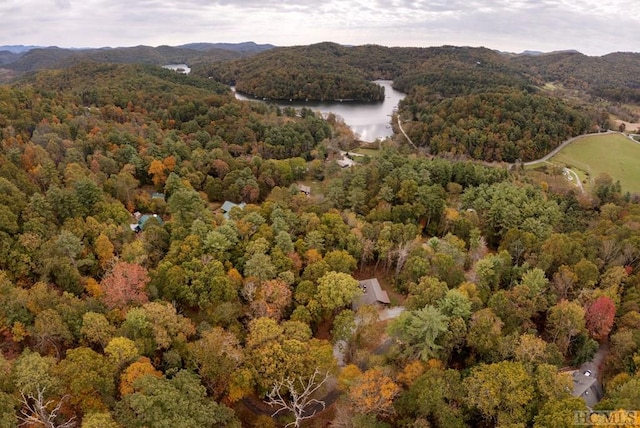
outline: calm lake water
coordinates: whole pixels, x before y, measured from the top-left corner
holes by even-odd
[[[289,107],[300,108],[305,107],[324,113],[322,114],[332,113],[342,118],[361,141],[372,142],[378,139],[383,139],[393,135],[390,123],[392,113],[401,99],[405,97],[404,93],[394,90],[391,85],[393,81],[379,80],[374,82],[385,88],[385,101],[378,103],[334,102],[301,102],[267,101],[283,107]],[[235,93],[236,98],[242,100],[257,100],[254,98]]]

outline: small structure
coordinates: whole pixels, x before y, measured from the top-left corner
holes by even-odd
[[[243,202],[239,204],[234,203],[230,201],[225,201],[222,206],[221,209],[223,213],[224,218],[227,219],[229,218],[229,214],[232,209],[236,207],[241,208],[239,209],[244,209],[246,205],[247,204]]]
[[[165,200],[165,194],[163,193],[158,192],[154,192],[151,197],[154,199]]]
[[[355,160],[354,162],[351,158],[345,157],[342,158],[337,160],[336,161],[341,168],[346,168],[351,167],[355,165]]]
[[[386,305],[390,304],[390,300],[386,291],[382,289],[376,277],[364,280],[358,282],[364,294],[353,301],[352,307],[355,309],[365,305],[381,304]]]
[[[311,189],[310,186],[308,186],[301,184],[297,184],[297,185],[299,192],[306,194],[308,197],[311,193]]]
[[[585,402],[588,408],[592,409],[603,397],[603,392],[596,376],[594,376],[590,371],[583,372],[579,370],[575,370],[572,375],[573,379],[573,390],[572,394],[573,396],[582,398]]]
[[[130,224],[130,229],[137,233],[138,233],[144,230],[145,225],[149,220],[154,219],[161,225],[163,224],[163,220],[159,215],[155,214],[147,214],[141,215],[138,211],[134,215],[138,222],[134,224]]]

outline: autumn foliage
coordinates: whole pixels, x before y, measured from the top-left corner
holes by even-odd
[[[365,372],[354,384],[351,388],[349,393],[349,397],[358,412],[369,414],[386,415],[393,413],[393,400],[400,392],[400,387],[388,376],[379,368],[373,368]]]
[[[101,282],[101,286],[103,291],[103,302],[110,308],[123,308],[131,303],[142,304],[148,302],[148,297],[146,293],[146,286],[149,281],[149,276],[147,270],[143,267],[134,263],[118,262]]]
[[[613,327],[616,311],[615,305],[611,298],[605,296],[601,296],[588,306],[585,316],[586,327],[591,335],[595,340],[605,340]]]

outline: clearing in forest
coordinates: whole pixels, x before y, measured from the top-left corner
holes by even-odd
[[[603,134],[584,137],[574,142],[563,149],[549,161],[555,164],[568,167],[577,172],[587,186],[593,183],[594,179],[602,173],[606,173],[613,178],[614,182],[620,180],[623,192],[640,193],[640,169],[637,165],[640,158],[640,144],[621,134]]]

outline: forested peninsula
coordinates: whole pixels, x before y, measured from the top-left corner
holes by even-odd
[[[603,415],[640,408],[640,199],[606,174],[585,178],[583,187],[568,179],[560,164],[530,170],[517,161],[539,158],[571,136],[617,128],[615,120],[636,120],[634,80],[620,72],[564,74],[569,65],[624,63],[628,72],[640,67],[637,57],[622,54],[593,58],[570,52],[523,58],[485,49],[352,47],[324,44],[247,53],[189,53],[191,75],[166,70],[151,61],[101,61],[95,53],[63,55],[34,71],[18,60],[4,67],[12,77],[0,90],[0,427],[41,426],[98,428],[159,427],[570,427],[591,408]],[[401,124],[415,146],[402,134],[363,148],[347,126],[334,116],[235,98],[227,82],[315,97],[301,88],[312,80],[325,97],[367,97],[370,80],[389,79],[408,95],[390,120]],[[579,391],[575,379],[587,379],[589,388]],[[166,47],[153,56],[182,54]],[[23,60],[38,63],[38,51]],[[289,67],[273,65],[285,58]]]

